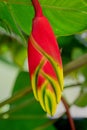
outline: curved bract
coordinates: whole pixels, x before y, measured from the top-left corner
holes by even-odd
[[[46,18],[46,17],[43,16],[42,10],[39,4],[38,0],[32,0],[35,10],[35,16],[33,20],[32,30],[31,34],[29,38],[28,45],[28,61],[30,74],[32,87],[35,98],[39,101],[44,111],[45,111],[52,116],[53,116],[56,110],[57,105],[59,102],[61,98],[61,94],[63,89],[63,74],[62,63],[60,53],[56,39],[52,29],[51,26]]]

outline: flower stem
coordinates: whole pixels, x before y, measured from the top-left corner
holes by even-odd
[[[63,97],[61,99],[65,107],[68,118],[71,128],[71,130],[75,130],[75,127],[74,122],[71,116],[68,105]]]
[[[34,7],[35,11],[35,17],[39,17],[43,16],[42,10],[40,4],[38,0],[32,0],[32,3]]]
[[[77,84],[73,84],[65,86],[64,89],[71,88],[72,87],[81,86],[83,84],[81,83],[75,83]]]
[[[79,58],[71,62],[64,66],[64,74],[65,76],[69,74],[71,72],[77,69],[78,69],[84,65],[87,65],[87,53],[85,54]]]

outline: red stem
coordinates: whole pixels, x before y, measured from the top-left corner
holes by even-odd
[[[39,17],[43,16],[42,9],[38,0],[31,0],[35,11],[35,17]]]
[[[63,97],[61,99],[65,107],[68,118],[71,128],[71,130],[75,130],[75,127],[74,122],[70,114],[68,105]]]

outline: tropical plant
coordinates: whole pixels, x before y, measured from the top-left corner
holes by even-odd
[[[87,11],[87,0],[72,0],[74,1],[66,0],[39,0],[43,10],[44,15],[46,16],[50,23],[53,29],[60,48],[63,65],[64,79],[64,89],[62,95],[61,102],[65,108],[66,111],[64,111],[61,113],[56,113],[54,117],[47,115],[42,109],[39,103],[36,101],[32,92],[31,83],[29,73],[27,67],[24,67],[28,57],[27,54],[28,36],[29,38],[30,34],[32,26],[32,20],[34,16],[34,12],[31,0],[0,0],[0,62],[2,62],[10,67],[17,68],[18,72],[14,85],[12,87],[12,92],[11,96],[0,103],[0,130],[6,130],[4,129],[15,130],[29,130],[27,129],[34,130],[66,130],[64,129],[71,130],[87,130],[87,118],[72,118],[70,111],[73,105],[83,108],[87,106],[87,68]],[[69,99],[69,94],[74,89],[80,89],[77,95],[73,99],[74,93],[72,97],[73,101],[71,102]],[[9,106],[9,109],[3,109],[7,106]],[[4,79],[3,77],[3,82],[5,82]],[[59,109],[59,105],[58,107],[57,109]]]

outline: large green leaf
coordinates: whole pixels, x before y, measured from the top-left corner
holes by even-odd
[[[0,2],[0,33],[4,34],[2,33],[6,34],[6,35],[18,40],[18,41],[26,43],[25,42],[25,41],[24,37],[21,32],[20,29],[19,29],[15,19],[14,18],[8,4],[5,2]]]
[[[15,120],[0,120],[0,130],[7,130],[5,129],[12,130],[55,130],[57,129],[53,126],[48,126],[42,129],[36,129],[40,127],[42,127],[40,125],[42,119],[38,120],[38,122],[37,124],[37,120],[17,120],[13,119]],[[43,126],[46,124],[42,123]],[[39,122],[40,120],[40,123]],[[39,127],[38,126],[39,124]]]
[[[23,114],[23,113],[27,115],[28,114],[34,116],[35,115],[36,116],[43,115],[41,116],[45,115],[45,112],[44,112],[39,104],[34,98],[32,91],[30,91],[32,92],[28,94],[23,97],[22,98],[15,102],[11,105],[12,107],[15,106],[22,104],[26,104],[28,105],[24,105],[23,109],[18,109],[20,110],[14,113],[15,114]],[[17,77],[16,82],[15,82],[12,94],[13,95],[21,90],[28,88],[31,88],[30,78],[29,77],[29,73],[24,71],[23,71],[19,73]]]
[[[23,89],[28,87],[32,87],[31,86],[30,80],[29,73],[25,71],[20,71],[17,76],[16,81],[15,81],[13,89],[12,94],[13,95]]]
[[[23,30],[28,36],[31,30],[32,24],[31,25],[33,16],[33,10],[32,6],[28,5],[15,4],[11,4],[10,7],[14,17],[15,18],[17,23],[22,30]]]
[[[83,0],[72,0],[74,1],[66,0],[59,0],[57,1],[51,0],[51,3],[50,0],[39,0],[41,4],[45,15],[49,20],[54,30],[55,34],[59,36],[62,35],[68,35],[76,33],[81,31],[87,29],[87,2]],[[14,1],[8,0],[9,6],[13,15],[15,19],[15,20],[21,29],[27,34],[29,34],[31,29],[31,22],[34,12],[31,5],[31,0],[21,0],[23,1],[12,0]]]

